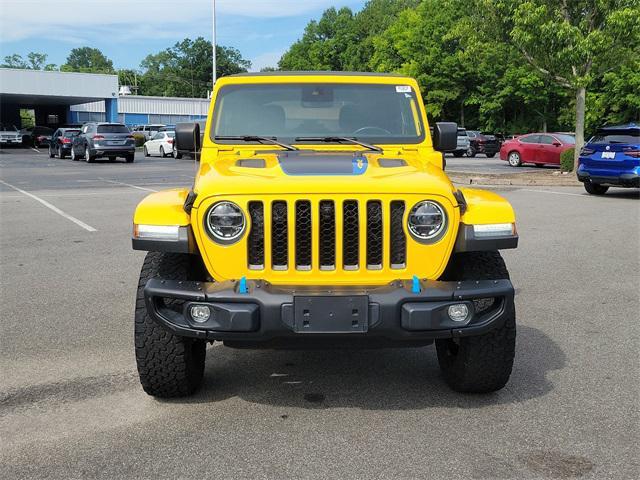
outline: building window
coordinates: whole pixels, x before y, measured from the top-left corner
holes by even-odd
[[[48,116],[47,114],[47,124],[57,124],[59,123],[58,119],[58,115],[53,114],[49,114]]]

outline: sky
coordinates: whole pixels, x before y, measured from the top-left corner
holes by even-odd
[[[59,65],[64,63],[71,48],[86,46],[100,49],[114,64],[115,68],[139,68],[140,61],[149,53],[156,53],[187,37],[194,38],[201,36],[210,39],[212,35],[212,0],[0,0],[0,58],[16,53],[25,57],[31,51],[48,54],[47,62]],[[355,11],[361,9],[366,0],[216,0],[217,44],[234,47],[253,64],[252,70],[257,71],[264,67],[275,66],[280,57],[294,41],[301,37],[308,21],[319,18],[325,8],[348,6]]]

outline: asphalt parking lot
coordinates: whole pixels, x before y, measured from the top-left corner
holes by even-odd
[[[517,211],[520,247],[504,254],[517,290],[518,333],[516,361],[510,383],[499,393],[481,396],[450,392],[440,377],[434,348],[349,351],[248,351],[209,346],[204,388],[192,398],[161,402],[145,395],[138,383],[133,352],[133,311],[135,290],[144,253],[130,250],[131,218],[136,203],[151,191],[192,183],[193,161],[137,157],[135,163],[88,163],[54,159],[31,150],[4,150],[0,152],[0,253],[2,312],[0,339],[0,478],[388,478],[639,478],[639,366],[640,204],[636,190],[611,189],[605,197],[592,197],[579,188],[513,187],[495,190],[510,200]]]

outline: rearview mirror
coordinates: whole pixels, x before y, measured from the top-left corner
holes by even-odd
[[[456,150],[457,146],[457,123],[453,122],[437,122],[434,127],[432,140],[434,149],[441,152],[448,152]]]
[[[198,123],[177,123],[175,129],[174,148],[181,153],[194,153],[199,152],[201,147],[200,127]]]

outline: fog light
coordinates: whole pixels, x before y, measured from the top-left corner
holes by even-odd
[[[209,307],[205,305],[192,305],[190,308],[190,315],[193,320],[198,323],[204,323],[208,321],[211,315],[211,311]]]
[[[469,314],[469,310],[467,304],[455,304],[448,307],[448,314],[451,320],[455,322],[462,322],[468,319]]]

